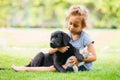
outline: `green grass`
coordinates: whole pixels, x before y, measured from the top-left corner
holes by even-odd
[[[94,69],[90,71],[81,72],[75,73],[68,73],[50,72],[16,72],[12,70],[0,70],[0,80],[120,80],[120,57],[120,46],[119,42],[120,40],[119,33],[120,35],[120,30],[90,30],[86,31],[95,39],[95,46],[97,55],[97,59],[94,64]],[[36,30],[36,29],[31,30],[27,30],[21,29],[22,30],[17,30],[9,32],[10,31],[0,31],[0,38],[3,38],[7,40],[7,47],[3,48],[4,47],[0,46],[0,67],[4,67],[9,68],[13,64],[21,66],[22,65],[26,65],[30,60],[32,58],[40,51],[42,51],[42,48],[49,48],[49,42],[48,42],[46,37],[41,36],[41,35],[48,35],[47,38],[49,35],[53,30],[40,29]],[[31,41],[29,41],[31,37],[27,38],[25,37],[28,36],[28,32],[31,36],[31,34],[37,35],[37,36],[34,36],[35,39],[31,39]],[[24,32],[25,35],[21,34]],[[23,37],[22,41],[21,42],[21,38]],[[39,40],[41,41],[37,41],[37,39]],[[47,33],[47,34],[44,33],[48,32]],[[17,32],[19,31],[20,33]],[[44,41],[41,40],[43,39]],[[44,51],[46,51],[45,49]],[[42,31],[42,34],[41,33]],[[17,37],[18,36],[20,37]]]

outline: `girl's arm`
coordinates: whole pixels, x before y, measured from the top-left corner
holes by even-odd
[[[62,53],[66,52],[68,50],[69,46],[65,46],[65,47],[53,48],[52,47],[49,51],[49,54],[53,54],[57,52],[58,51]]]
[[[94,47],[92,43],[91,42],[88,46],[88,51],[92,54],[83,60],[85,62],[92,62],[96,60],[96,53]],[[74,65],[74,64],[78,64],[79,63],[76,57],[74,56],[73,56],[69,58],[71,63]]]
[[[91,42],[88,46],[88,51],[92,54],[83,60],[85,62],[91,62],[95,61],[97,57],[96,54],[94,47],[92,43]]]
[[[58,50],[58,48],[52,48],[49,50],[49,54],[53,54],[57,52]]]

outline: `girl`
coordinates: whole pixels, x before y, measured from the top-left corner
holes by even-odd
[[[89,56],[83,60],[84,62],[84,64],[80,66],[78,66],[78,70],[80,71],[91,70],[93,67],[93,61],[97,60],[96,59],[96,54],[93,44],[94,42],[88,34],[84,31],[82,30],[87,27],[87,20],[88,14],[87,10],[83,7],[78,5],[73,5],[73,7],[72,5],[68,11],[66,18],[68,30],[70,31],[69,35],[71,38],[71,39],[70,43],[77,49],[81,50],[85,48],[86,46],[88,50],[91,53],[90,56]],[[53,65],[52,65],[49,67],[24,67],[14,66],[13,64],[12,68],[13,70],[20,71],[55,71],[55,69]],[[65,47],[56,48],[50,49],[49,53],[52,54],[56,53],[57,51],[61,51],[59,52],[63,53],[68,50],[69,46],[65,46]],[[69,62],[73,64],[73,65],[77,65],[79,63],[76,57],[75,56],[71,56],[69,59]],[[67,65],[63,65],[64,68],[68,71],[73,71],[72,67],[68,67]]]

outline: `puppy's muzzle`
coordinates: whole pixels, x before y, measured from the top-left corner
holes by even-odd
[[[51,39],[50,43],[50,47],[55,48],[61,47],[61,43],[60,40],[55,39]]]
[[[55,48],[55,46],[53,42],[50,42],[50,47]]]

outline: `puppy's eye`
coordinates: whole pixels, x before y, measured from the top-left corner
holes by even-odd
[[[56,35],[55,38],[58,38],[58,35]]]

